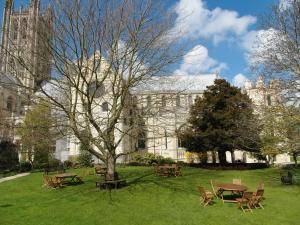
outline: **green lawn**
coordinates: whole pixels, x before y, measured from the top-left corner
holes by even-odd
[[[281,171],[277,168],[246,171],[220,171],[191,168],[184,168],[182,177],[172,178],[154,177],[151,168],[143,167],[123,167],[118,169],[122,177],[126,177],[130,184],[128,187],[115,191],[100,191],[95,188],[96,177],[91,175],[85,178],[85,184],[67,187],[57,190],[52,190],[42,187],[42,173],[34,173],[26,177],[0,184],[0,225],[7,225],[111,225],[161,225],[197,225],[201,224],[228,225],[295,225],[300,224],[300,218],[299,214],[300,204],[299,198],[300,194],[300,185],[284,186],[280,184],[279,176]],[[230,182],[233,178],[240,178],[253,192],[259,180],[265,180],[265,195],[266,199],[264,202],[265,210],[258,209],[251,213],[244,214],[235,203],[227,203],[223,205],[220,201],[216,199],[215,204],[204,208],[199,203],[199,195],[195,187],[200,184],[210,190],[209,179],[215,179],[219,181]],[[74,172],[80,173],[79,169]]]

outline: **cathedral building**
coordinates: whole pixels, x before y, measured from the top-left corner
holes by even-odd
[[[21,6],[19,9],[14,8],[14,0],[5,0],[5,7],[3,11],[3,16],[1,33],[0,54],[0,114],[2,123],[0,125],[0,139],[8,139],[16,142],[18,138],[15,133],[15,127],[23,120],[25,113],[29,106],[33,94],[40,83],[50,78],[51,67],[50,60],[50,54],[46,47],[46,42],[51,40],[52,13],[50,8],[41,13],[40,0],[31,0],[28,7]],[[30,64],[32,66],[26,66]],[[43,34],[40,33],[42,30]]]

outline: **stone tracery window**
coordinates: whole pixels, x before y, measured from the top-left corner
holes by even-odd
[[[6,107],[9,112],[13,112],[13,100],[12,96],[10,96],[7,98]]]
[[[21,22],[21,35],[22,39],[26,39],[27,37],[27,19],[25,18],[23,18]]]
[[[13,21],[13,40],[16,40],[18,38],[18,34],[19,26],[18,21],[19,20],[15,19]]]

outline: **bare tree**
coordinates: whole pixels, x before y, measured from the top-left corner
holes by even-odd
[[[300,0],[287,0],[285,5],[279,4],[273,5],[267,13],[261,17],[263,31],[259,32],[256,43],[254,45],[250,57],[252,64],[252,69],[261,75],[264,75],[268,78],[282,80],[283,88],[286,89],[290,89],[299,90],[300,68]]]
[[[131,110],[135,107],[131,93],[132,88],[152,77],[166,73],[169,66],[179,60],[182,54],[181,48],[176,43],[176,34],[171,33],[173,24],[172,13],[165,12],[166,8],[161,1],[141,0],[113,0],[109,1],[93,0],[56,0],[51,2],[53,25],[51,31],[39,30],[38,34],[45,46],[46,51],[38,51],[34,53],[43,66],[51,63],[52,71],[52,79],[45,85],[38,86],[40,98],[47,101],[51,107],[63,133],[74,135],[84,146],[92,146],[87,150],[108,165],[107,179],[116,179],[115,168],[117,158],[128,153],[117,150],[127,137],[138,134],[138,119],[134,119]],[[47,77],[43,69],[39,70],[34,69],[33,62],[20,54],[14,56],[20,65],[25,68],[28,74],[33,77]],[[130,117],[132,122],[123,122]]]

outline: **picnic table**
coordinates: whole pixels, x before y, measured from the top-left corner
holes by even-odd
[[[64,183],[78,182],[82,181],[77,174],[71,173],[60,173],[62,174],[57,174],[55,175],[56,179],[60,180],[59,181],[59,182]]]
[[[247,189],[247,187],[245,185],[229,183],[217,183],[214,185],[218,188],[217,195],[220,196],[223,202],[237,202],[236,199],[224,199],[224,194],[223,194],[225,191],[236,192],[243,194]]]

